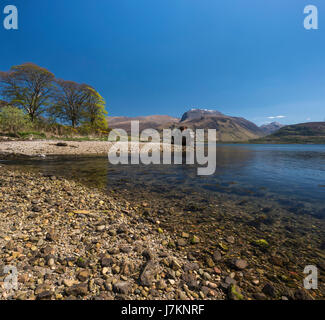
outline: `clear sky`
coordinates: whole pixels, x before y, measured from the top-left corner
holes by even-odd
[[[0,71],[8,70],[11,66],[31,61],[51,70],[57,77],[94,85],[107,101],[109,114],[114,116],[121,115],[129,116],[163,114],[179,117],[190,108],[202,108],[215,109],[230,115],[244,117],[258,124],[276,120],[285,124],[312,121],[323,121],[325,117],[325,3],[321,0],[91,0],[0,0],[0,38],[1,42],[0,59]],[[19,11],[19,31],[7,31],[2,27],[3,9],[6,4],[16,5]],[[319,30],[306,31],[303,26],[303,8],[310,3],[319,7]],[[268,118],[280,116],[284,118]]]

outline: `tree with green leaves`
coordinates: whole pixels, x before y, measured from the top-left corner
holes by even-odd
[[[0,100],[0,109],[9,105],[9,103],[3,100]]]
[[[101,95],[91,86],[84,84],[80,84],[74,81],[56,80],[57,87],[54,96],[54,103],[50,113],[65,122],[69,122],[74,129],[81,123],[85,126],[89,126],[91,130],[96,129],[107,129],[107,125],[105,117],[107,113],[105,110],[105,101]]]
[[[32,124],[28,116],[20,109],[16,107],[12,106],[6,106],[0,109],[0,126],[2,130],[7,132],[16,134],[19,131],[29,128]]]
[[[9,72],[0,72],[0,95],[7,100],[10,105],[16,106],[24,110],[30,118],[33,121],[46,111],[47,107],[50,105],[53,91],[53,87],[54,75],[46,69],[32,63],[27,63],[12,67]]]
[[[86,86],[84,90],[87,96],[85,103],[85,107],[83,117],[84,115],[84,121],[90,125],[91,129],[98,129],[107,130],[108,128],[106,117],[107,113],[105,109],[106,104],[105,100],[94,88],[90,86]]]

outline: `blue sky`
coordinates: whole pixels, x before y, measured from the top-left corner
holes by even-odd
[[[32,0],[0,1],[0,13],[7,4],[16,5],[19,11],[19,31],[7,31],[0,25],[1,48],[0,53],[0,70],[8,70],[11,66],[26,62],[34,62],[51,70],[57,77],[94,85],[107,101],[109,114],[114,116],[121,115],[131,116],[157,114],[167,114],[178,117],[189,108],[205,108],[218,110],[226,114],[244,117],[259,124],[275,120],[286,124],[310,121],[323,121],[325,117],[325,49],[325,3],[320,0],[164,0]],[[310,4],[317,5],[319,12],[319,29],[308,31],[303,28],[304,7]],[[268,118],[279,116],[284,118]]]

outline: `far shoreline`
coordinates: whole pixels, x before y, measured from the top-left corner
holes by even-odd
[[[47,140],[15,140],[11,141],[0,141],[0,155],[3,157],[27,158],[40,157],[40,158],[65,156],[106,156],[110,153],[110,149],[114,144],[114,142],[93,140],[89,141]],[[128,142],[124,142],[128,145],[128,153],[131,154],[137,152],[137,145],[133,145]],[[148,142],[139,142],[139,152],[142,153],[142,149]],[[153,145],[162,151],[163,143],[157,143]],[[184,149],[180,146],[173,146],[172,149],[177,150]]]
[[[4,159],[28,159],[53,157],[51,158],[64,157],[107,157],[114,142],[99,140],[79,140],[62,138],[64,139],[56,139],[14,140],[0,140],[0,156]],[[231,144],[236,145],[261,145],[265,144],[270,145],[324,145],[317,143],[309,143],[267,142],[267,143],[248,141],[240,141],[225,142],[217,141],[215,146],[222,145],[227,145]],[[128,153],[131,154],[138,150],[132,148],[132,141],[128,141]],[[142,148],[149,142],[143,142],[139,141],[139,152],[142,153]],[[172,146],[172,151],[179,150],[185,151],[185,147],[177,146]],[[156,144],[160,151],[163,152],[163,142]]]

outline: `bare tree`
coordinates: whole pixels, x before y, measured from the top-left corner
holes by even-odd
[[[54,104],[50,112],[65,122],[70,122],[73,128],[74,128],[82,121],[88,95],[86,91],[87,86],[83,84],[79,84],[75,82],[71,81],[60,80],[56,80],[57,85],[56,90],[54,96]]]

